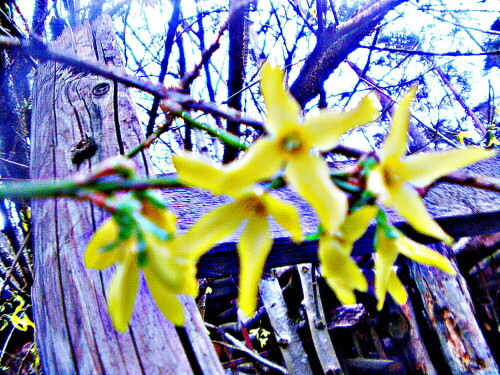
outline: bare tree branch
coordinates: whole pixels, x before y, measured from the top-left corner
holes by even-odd
[[[317,43],[314,49],[305,62],[297,78],[290,88],[292,94],[303,107],[313,98],[320,93],[322,84],[347,56],[359,46],[359,42],[370,33],[373,29],[384,17],[388,12],[407,0],[379,0],[348,21],[336,26],[328,26],[317,38]]]
[[[370,46],[366,46],[360,45],[359,48],[362,48],[377,51],[382,51],[392,53],[397,53],[413,55],[426,56],[447,56],[451,57],[472,56],[500,55],[500,51],[480,52],[476,53],[470,52],[452,51],[448,52],[436,52],[413,50],[402,49],[396,48],[384,47]]]

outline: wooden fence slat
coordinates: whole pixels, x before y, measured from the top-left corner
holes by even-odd
[[[328,374],[343,375],[342,369],[329,335],[328,326],[325,317],[318,284],[313,282],[313,277],[320,277],[318,276],[313,276],[313,272],[316,272],[312,264],[298,264],[297,268],[301,281],[304,298],[303,303],[308,320],[309,327],[315,350],[324,373]]]
[[[290,374],[312,375],[313,373],[309,363],[308,357],[297,332],[297,328],[288,316],[288,310],[281,291],[281,287],[275,274],[267,274],[262,280],[260,284],[261,297],[267,312],[283,357],[286,367]]]

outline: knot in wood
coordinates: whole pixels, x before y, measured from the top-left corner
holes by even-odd
[[[71,159],[72,163],[76,165],[80,165],[84,160],[89,159],[94,156],[98,148],[98,146],[94,138],[89,136],[85,135],[77,144],[72,147],[71,152]]]
[[[284,348],[288,347],[289,343],[289,340],[282,338],[278,341],[278,345],[283,348]]]
[[[102,82],[94,86],[92,90],[92,94],[95,96],[102,96],[108,93],[110,89],[110,84],[106,82]]]

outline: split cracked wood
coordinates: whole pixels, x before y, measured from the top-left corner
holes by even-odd
[[[499,374],[499,369],[483,336],[474,315],[472,304],[465,281],[461,275],[452,276],[444,273],[434,268],[411,262],[410,267],[412,277],[415,281],[428,324],[438,337],[441,350],[451,374],[456,375],[468,374],[493,375]],[[446,246],[441,244],[431,245],[436,251],[446,252]]]
[[[307,316],[311,335],[318,358],[324,373],[328,375],[334,374],[339,375],[344,374],[329,335],[328,326],[325,317],[318,284],[314,280],[320,276],[314,274],[316,271],[312,264],[298,264],[297,268],[301,281],[304,297],[303,302]]]
[[[89,238],[105,217],[104,213],[89,204],[67,199],[59,198],[32,202],[35,237],[35,281],[32,295],[38,345],[40,349],[43,369],[46,374],[192,374],[190,362],[174,326],[167,321],[155,305],[142,278],[129,329],[125,334],[118,333],[113,328],[106,309],[106,292],[113,270],[98,271],[86,269],[83,264],[83,253]],[[144,139],[127,90],[123,85],[62,64],[49,61],[39,65],[34,91],[31,179],[65,178],[78,169],[88,170],[100,160],[113,155],[125,153]],[[71,50],[80,56],[123,68],[123,62],[110,18],[103,17],[94,21],[92,25],[86,24],[66,31],[57,42],[58,47]],[[223,371],[192,299],[183,298],[188,320],[186,331],[203,374],[222,374]],[[91,136],[99,146],[94,156],[90,155],[77,166],[72,161],[71,149],[81,140]],[[149,158],[144,152],[136,158],[141,173],[146,176],[152,170]]]
[[[283,297],[278,279],[275,274],[270,274],[263,277],[260,285],[261,289],[261,296],[272,326],[284,360],[286,367],[290,374],[313,375],[308,358],[298,334],[296,325],[289,319],[287,307]]]

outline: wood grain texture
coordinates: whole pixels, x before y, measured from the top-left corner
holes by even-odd
[[[417,288],[417,295],[422,305],[425,317],[430,328],[436,335],[439,341],[439,346],[446,364],[453,375],[472,374],[490,375],[499,374],[499,369],[494,359],[475,318],[472,302],[465,281],[461,275],[452,276],[444,273],[434,268],[410,262],[410,272]],[[445,254],[448,250],[444,244],[430,245],[435,250]]]
[[[113,270],[98,271],[86,269],[83,265],[83,252],[93,232],[105,218],[105,214],[88,203],[65,199],[33,201],[33,215],[35,235],[35,282],[33,292],[33,302],[38,344],[40,348],[44,373],[52,374],[191,374],[192,370],[174,326],[170,324],[156,307],[142,278],[129,330],[122,334],[114,330],[106,310],[106,292]],[[31,170],[31,179],[65,178],[78,170],[88,170],[102,159],[127,151],[137,145],[143,138],[128,91],[123,85],[58,63],[46,62],[40,65],[34,87],[33,128]],[[87,59],[96,59],[122,68],[123,64],[111,21],[107,16],[93,22],[66,31],[56,43],[59,48],[73,52]],[[71,148],[86,135],[94,138],[99,147],[95,155],[78,166],[71,162]],[[211,352],[206,342],[210,342],[204,330],[196,329],[203,346],[203,359],[212,358],[210,374],[222,374],[222,366],[216,362],[215,350]],[[147,155],[141,154],[136,160],[140,174],[148,175],[151,165]],[[191,320],[199,326],[202,319],[189,309]],[[194,304],[193,300],[184,302],[189,306]]]
[[[279,346],[287,369],[290,374],[312,375],[313,373],[306,353],[297,331],[297,324],[293,323],[289,316],[288,309],[282,294],[281,287],[275,274],[269,274],[264,276],[260,284],[261,297],[266,310]]]
[[[315,268],[310,264],[298,264],[297,268],[300,278],[304,297],[302,302],[306,314],[311,336],[317,356],[324,374],[329,374],[342,375],[343,373],[340,363],[332,343],[327,324],[322,303],[317,278],[321,277],[316,272]]]

